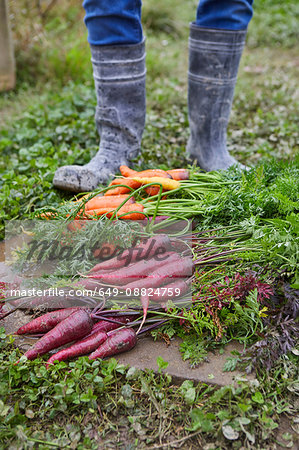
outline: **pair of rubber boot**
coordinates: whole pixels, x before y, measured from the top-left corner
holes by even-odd
[[[89,163],[83,166],[62,166],[56,172],[52,183],[58,188],[75,192],[91,191],[101,184],[105,184],[118,170],[121,164],[128,165],[130,160],[138,155],[145,123],[146,103],[145,80],[146,76],[145,59],[145,43],[135,45],[101,46],[91,46],[93,72],[97,97],[96,123],[100,138],[99,150]],[[230,31],[201,28],[191,23],[189,43],[188,102],[190,136],[187,147],[190,159],[195,160],[201,168],[207,171],[225,169],[237,163],[229,154],[226,145],[227,126],[230,114],[239,64],[245,41],[246,31]]]

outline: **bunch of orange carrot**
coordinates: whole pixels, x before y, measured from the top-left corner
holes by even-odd
[[[145,191],[148,195],[147,199],[156,196],[161,192],[173,191],[181,187],[181,180],[189,180],[189,171],[186,169],[174,169],[166,171],[159,169],[151,169],[138,172],[122,164],[120,170],[122,177],[117,177],[111,182],[107,188],[103,188],[101,192],[97,195],[89,193],[70,203],[77,208],[74,214],[67,212],[65,217],[77,219],[93,219],[103,215],[109,218],[119,218],[129,220],[141,220],[146,219],[147,215],[143,202],[135,202],[134,192],[140,196],[141,191]],[[60,216],[54,211],[47,211],[39,212],[38,217],[45,219],[54,219]],[[74,224],[73,228],[81,228],[81,226]]]
[[[185,169],[175,169],[167,171],[156,169],[145,170],[140,172],[133,170],[126,166],[122,165],[120,169],[122,177],[114,179],[109,185],[109,189],[101,196],[95,197],[85,203],[84,218],[92,218],[95,216],[100,216],[105,214],[109,218],[113,216],[124,219],[131,220],[141,220],[145,218],[144,207],[141,203],[136,203],[135,198],[131,195],[134,190],[139,188],[143,185],[156,182],[160,185],[152,185],[144,189],[149,196],[153,196],[159,194],[161,184],[164,191],[176,189],[179,185],[179,180],[184,180],[189,178],[189,172]]]
[[[145,170],[140,172],[133,170],[123,164],[120,168],[122,178],[117,178],[112,181],[109,186],[114,186],[116,187],[108,191],[103,195],[107,196],[111,196],[129,193],[143,185],[153,182],[158,182],[163,185],[163,190],[171,190],[176,188],[179,186],[177,182],[188,179],[189,177],[189,173],[187,169],[175,169],[167,171],[159,169],[153,169]],[[151,196],[158,194],[161,187],[153,185],[153,186],[146,188],[146,192]]]

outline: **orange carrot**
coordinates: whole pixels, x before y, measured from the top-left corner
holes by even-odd
[[[117,216],[120,216],[126,213],[122,218],[121,216],[122,219],[129,220],[143,220],[145,217],[144,213],[143,215],[144,208],[143,204],[135,203],[134,204],[122,206],[117,213]],[[107,215],[109,216],[107,217],[112,217],[112,213],[111,213]],[[126,214],[128,213],[130,213],[130,214]]]
[[[90,210],[108,207],[116,207],[120,205],[124,200],[128,198],[128,195],[115,195],[110,198],[108,198],[104,196],[99,197],[95,197],[88,201],[85,205],[85,211]],[[127,202],[127,204],[131,204],[135,202],[135,200],[132,196]]]
[[[43,213],[39,214],[38,218],[47,219],[47,220],[51,219],[55,219],[56,215],[55,213],[49,212],[45,212],[47,213]],[[76,220],[81,220],[88,219],[88,217],[87,216],[83,214],[83,210],[81,209],[74,218]],[[70,217],[70,214],[66,214],[66,218]],[[68,228],[71,229],[71,228],[72,227]]]
[[[137,175],[138,172],[131,169],[127,166],[125,165],[121,165],[120,168],[119,167],[121,173],[123,177],[130,177],[132,176]]]
[[[91,210],[86,211],[86,215],[90,217],[93,217],[102,215],[110,213],[114,211],[115,209],[111,207],[102,207],[104,208],[99,208]]]
[[[115,185],[116,187],[105,192],[104,196],[124,195],[133,191],[130,189],[129,188],[136,189],[142,184],[131,179],[125,178],[120,178],[112,181],[109,185],[109,186],[113,186]],[[117,186],[117,185],[121,184],[129,187],[127,188],[122,186]]]
[[[50,219],[55,217],[56,215],[55,213],[49,212],[45,212],[47,213],[42,213],[37,217],[49,220]]]
[[[109,185],[109,186],[120,185],[125,185],[134,189],[138,188],[140,185],[140,183],[134,182],[135,181],[131,178],[115,178]]]
[[[78,212],[74,219],[77,220],[85,220],[89,218],[85,213],[82,208],[79,212],[78,210]],[[67,214],[66,217],[69,217],[69,214]]]
[[[143,185],[147,185],[145,184],[156,182],[162,185],[162,187],[166,190],[171,190],[176,189],[180,187],[180,182],[172,179],[168,179],[161,177],[143,177],[145,178],[139,177],[134,177],[134,180],[141,183]]]
[[[81,229],[85,226],[86,222],[75,220],[71,222],[67,225],[68,230],[71,231],[76,231]]]
[[[124,165],[123,165],[121,166],[120,167],[120,171],[124,178],[125,177],[129,177],[133,178],[134,176],[141,177],[152,177],[157,176],[167,178],[172,178],[171,174],[163,170],[159,169],[148,169],[140,172],[133,170],[128,167]]]
[[[149,169],[139,172],[135,173],[135,175],[131,175],[132,178],[136,177],[147,178],[157,177],[166,178],[172,178],[172,176],[165,171],[160,169]]]
[[[143,205],[136,203],[128,205],[125,205],[119,209],[116,215],[120,216],[126,213],[130,213],[120,218],[130,220],[141,220],[146,216],[142,213],[144,209]],[[86,214],[91,217],[94,216],[98,216],[106,214],[108,216],[106,217],[111,217],[116,209],[108,208],[99,208],[101,209],[89,210],[91,211],[86,211]]]
[[[123,187],[115,187],[115,188],[105,192],[104,196],[108,196],[121,195],[128,193],[132,192],[131,191],[129,188]]]
[[[82,201],[90,197],[91,195],[91,193],[87,193],[89,194],[86,194],[78,199],[72,201],[73,203],[77,203]]]
[[[105,257],[109,258],[110,257],[112,256],[116,248],[116,245],[111,243],[103,243],[101,248],[98,248],[94,250],[93,255],[96,258],[102,254],[105,248]]]
[[[167,173],[171,175],[173,179],[178,181],[183,180],[188,180],[189,178],[189,172],[187,169],[181,168],[183,169],[176,169],[168,170]]]
[[[150,196],[158,195],[160,190],[160,187],[158,186],[151,186],[147,188],[145,188],[145,192]]]

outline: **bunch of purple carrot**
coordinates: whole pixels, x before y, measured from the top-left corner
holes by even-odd
[[[177,282],[182,290],[181,295],[188,291],[188,286],[181,282],[192,275],[193,266],[192,257],[188,257],[184,254],[179,254],[174,248],[173,243],[166,234],[158,234],[141,242],[136,246],[125,250],[118,255],[110,259],[104,261],[94,266],[86,277],[79,280],[78,284],[86,289],[94,289],[98,286],[107,285],[121,287],[123,291],[132,292],[164,286],[163,292],[167,292],[169,288],[175,289]],[[157,294],[152,296],[151,300],[158,302],[167,300],[164,295],[160,297],[157,290]]]
[[[131,308],[124,310],[105,310],[106,299],[99,305],[92,296],[77,298],[79,306],[73,307],[66,307],[58,306],[53,310],[34,319],[17,330],[16,335],[29,335],[40,339],[24,355],[31,360],[71,343],[67,348],[62,349],[52,355],[48,361],[47,366],[55,361],[67,360],[82,355],[89,355],[89,359],[104,358],[132,349],[137,344],[137,336],[161,325],[166,321],[157,316],[148,320],[150,324],[142,329],[147,317],[150,299],[163,305],[174,294],[167,294],[175,291],[180,293],[176,297],[182,297],[188,291],[193,268],[192,258],[176,248],[173,241],[165,234],[159,234],[152,237],[144,239],[137,245],[123,251],[115,257],[102,261],[76,283],[78,287],[90,290],[95,290],[97,286],[116,286],[127,292],[132,293],[132,298],[140,298],[143,311],[143,318],[140,317],[140,308]],[[2,318],[21,308],[29,306],[27,301],[14,300],[15,308],[3,313]],[[154,310],[158,311],[161,307],[153,306],[150,311]],[[32,307],[36,303],[34,299],[28,303]],[[164,290],[155,289],[163,286]],[[152,294],[146,295],[150,289]],[[39,304],[41,299],[37,299]]]
[[[143,241],[136,246],[125,250],[120,254],[108,260],[101,262],[92,268],[89,275],[79,280],[78,284],[82,286],[86,289],[95,289],[99,286],[112,286],[120,288],[128,295],[133,295],[137,292],[139,295],[144,314],[143,321],[140,326],[141,328],[146,318],[150,300],[154,302],[164,303],[173,297],[172,292],[179,292],[179,297],[183,296],[189,291],[191,278],[193,270],[193,264],[191,255],[181,254],[175,251],[174,244],[166,234],[158,234]],[[163,286],[163,290],[157,289]],[[150,291],[150,296],[146,294]]]
[[[112,356],[134,348],[137,342],[137,334],[133,327],[141,323],[137,320],[131,322],[132,318],[136,319],[139,315],[138,311],[116,311],[112,310],[103,312],[99,312],[96,307],[93,311],[88,309],[79,307],[72,307],[49,312],[41,316],[36,318],[19,328],[16,333],[18,335],[28,335],[41,338],[24,354],[28,359],[32,360],[53,350],[71,343],[70,347],[64,348],[51,356],[47,362],[47,367],[55,361],[62,361],[67,360],[84,355],[89,355],[90,360]],[[155,323],[143,329],[142,332],[155,328],[166,321],[154,320]]]

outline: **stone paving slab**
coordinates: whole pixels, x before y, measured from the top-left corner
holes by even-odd
[[[121,355],[117,358],[120,363],[141,369],[151,369],[157,372],[158,368],[157,359],[159,356],[169,363],[165,372],[172,376],[174,383],[181,383],[186,379],[192,380],[196,383],[201,382],[222,386],[232,384],[236,376],[248,379],[254,379],[252,375],[249,376],[238,371],[230,372],[223,372],[223,367],[227,357],[231,355],[232,350],[242,351],[242,346],[236,343],[231,343],[226,346],[222,355],[217,350],[215,353],[209,352],[208,357],[208,361],[203,363],[196,368],[192,369],[188,361],[183,361],[179,348],[181,340],[177,338],[171,341],[169,346],[160,341],[154,341],[151,336],[140,339],[140,340],[135,348],[129,352]]]

